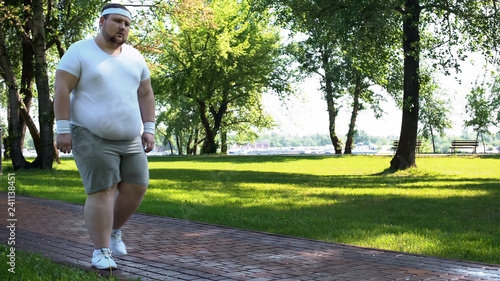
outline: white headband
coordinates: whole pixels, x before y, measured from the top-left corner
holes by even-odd
[[[102,13],[102,16],[110,14],[117,14],[122,15],[128,17],[131,21],[131,13],[128,11],[124,9],[120,8],[107,8],[109,9],[105,9]]]

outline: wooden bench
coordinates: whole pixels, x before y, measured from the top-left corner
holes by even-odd
[[[476,153],[476,149],[478,146],[478,141],[474,140],[452,140],[452,143],[450,147],[450,153],[455,154],[457,148],[462,148],[473,149],[473,150],[474,155]]]
[[[393,149],[396,154],[396,152],[397,151],[399,144],[399,140],[394,140],[392,149]],[[417,152],[417,154],[420,154],[420,150],[422,143],[422,141],[421,140],[417,140],[416,148]]]

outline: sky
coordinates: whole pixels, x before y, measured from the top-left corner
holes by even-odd
[[[280,126],[272,131],[282,134],[301,136],[315,134],[328,134],[328,115],[326,107],[326,101],[322,98],[323,93],[318,90],[319,86],[318,79],[313,77],[298,85],[302,93],[300,97],[292,99],[286,106],[282,105],[278,98],[271,95],[264,96],[264,102],[266,110]],[[480,56],[471,56],[475,61],[468,60],[462,64],[462,73],[455,76],[462,81],[458,82],[454,75],[448,77],[440,74],[436,75],[440,86],[451,98],[451,119],[453,123],[452,128],[446,131],[446,135],[460,136],[464,129],[464,121],[467,117],[465,110],[466,101],[465,97],[477,79],[483,76],[485,72]],[[395,136],[399,137],[401,126],[402,113],[391,98],[387,96],[387,101],[381,104],[385,114],[378,120],[370,110],[361,111],[357,119],[357,131],[364,131],[371,136]],[[336,121],[337,133],[342,136],[346,136],[351,113],[348,107],[344,106],[340,111]]]

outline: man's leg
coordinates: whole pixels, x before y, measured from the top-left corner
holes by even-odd
[[[84,211],[85,222],[91,239],[95,249],[108,248],[110,247],[110,237],[114,219],[113,218],[113,212],[117,186],[113,185],[109,189],[89,194],[86,200]]]
[[[141,203],[147,188],[144,186],[121,182],[118,185],[118,190],[114,206],[114,213],[113,230],[111,234],[110,247],[113,253],[117,255],[126,255],[127,253],[126,247],[122,240],[122,237],[120,228],[125,224]]]
[[[119,229],[127,222],[130,217],[137,209],[140,205],[148,187],[135,184],[122,182],[118,184],[116,198],[114,206],[114,212],[113,229]]]

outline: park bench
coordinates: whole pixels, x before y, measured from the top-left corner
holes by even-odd
[[[476,153],[476,149],[478,146],[478,141],[476,140],[452,140],[452,143],[450,147],[450,153],[455,154],[457,148],[462,148],[473,149],[473,153],[475,154]]]
[[[396,152],[398,148],[399,144],[399,140],[394,140],[392,149],[393,149],[395,153]],[[417,140],[416,148],[417,152],[417,154],[420,154],[420,150],[422,143],[422,141],[421,140]]]

